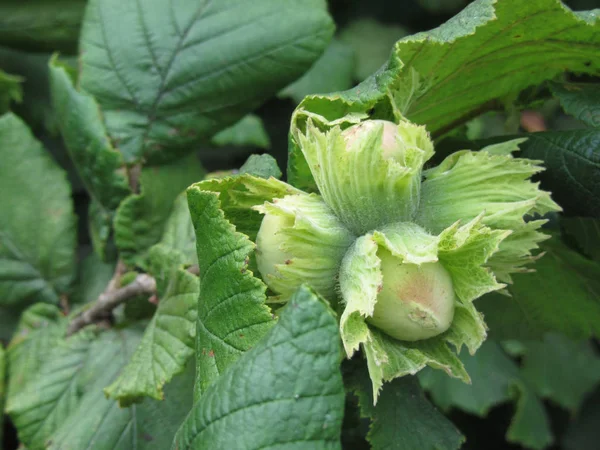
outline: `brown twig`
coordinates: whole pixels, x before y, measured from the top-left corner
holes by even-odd
[[[88,325],[95,323],[101,320],[111,313],[114,308],[128,299],[136,296],[145,294],[150,295],[154,294],[156,290],[156,280],[152,277],[146,274],[139,274],[132,283],[120,288],[115,288],[118,284],[113,283],[113,279],[105,291],[100,296],[93,306],[84,311],[73,319],[67,330],[67,336],[71,335]]]

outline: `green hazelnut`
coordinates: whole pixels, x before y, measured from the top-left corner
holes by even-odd
[[[373,316],[367,319],[370,323],[396,339],[407,341],[414,341],[431,338],[444,332],[449,328],[453,320],[455,296],[451,276],[440,262],[426,263],[420,265],[404,263],[385,249],[380,248],[377,253],[381,261],[381,270],[383,277],[383,282],[375,306]]]

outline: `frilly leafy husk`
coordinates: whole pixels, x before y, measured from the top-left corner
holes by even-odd
[[[355,238],[344,226],[317,194],[298,194],[279,198],[253,208],[261,213],[286,217],[292,225],[279,231],[283,240],[280,246],[282,251],[293,256],[281,264],[276,264],[276,274],[270,275],[267,284],[279,294],[277,300],[286,301],[303,283],[307,283],[320,294],[331,301],[335,300],[337,279],[340,264],[345,253]]]
[[[498,279],[506,283],[511,283],[510,273],[526,271],[523,266],[535,260],[533,252],[546,237],[539,229],[547,221],[537,220],[526,222],[525,218],[561,210],[546,191],[539,189],[539,183],[531,182],[530,178],[544,169],[539,165],[541,161],[513,157],[511,153],[517,150],[522,138],[483,148],[480,152],[460,151],[449,156],[438,166],[424,172],[425,179],[422,185],[420,205],[415,221],[430,232],[438,233],[459,220],[468,221],[482,214],[482,222],[492,228],[511,230],[511,235],[502,241],[497,252],[487,261],[487,266],[493,270]]]
[[[428,233],[413,223],[401,223],[387,226],[357,239],[344,258],[340,270],[340,290],[345,306],[340,322],[340,330],[344,346],[349,359],[361,345],[366,356],[376,399],[383,382],[421,370],[425,365],[444,370],[450,375],[469,383],[469,378],[461,362],[447,345],[452,344],[458,352],[464,344],[473,354],[486,338],[486,328],[482,317],[473,306],[472,300],[482,294],[503,288],[485,264],[498,249],[500,244],[511,232],[503,230],[493,230],[482,223],[483,213],[464,225],[456,222],[436,236]],[[405,264],[421,264],[439,261],[448,271],[452,277],[455,294],[455,315],[450,329],[438,336],[421,341],[407,342],[393,339],[366,322],[367,317],[372,316],[383,280],[377,253],[378,248],[384,248]]]
[[[309,166],[319,191],[326,203],[352,232],[359,235],[386,224],[412,220],[418,206],[423,164],[433,155],[433,145],[424,127],[418,126],[404,121],[398,124],[397,142],[401,143],[403,150],[402,158],[398,159],[391,158],[385,159],[381,151],[383,126],[376,126],[361,138],[349,144],[344,137],[341,128],[336,126],[327,131],[321,131],[309,119],[305,134],[296,129],[296,138]]]

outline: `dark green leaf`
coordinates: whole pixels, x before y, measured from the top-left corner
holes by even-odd
[[[574,217],[570,218],[566,217],[560,221],[563,227],[568,236],[572,238],[583,253],[600,263],[600,219],[587,218],[581,217]]]
[[[436,410],[425,397],[415,377],[409,376],[398,378],[385,385],[376,405],[373,405],[372,386],[368,375],[365,371],[357,374],[352,387],[359,399],[359,404],[362,416],[370,418],[371,424],[367,439],[371,444],[373,450],[401,450],[408,449],[431,450],[440,450],[459,449],[465,439],[452,423]],[[445,378],[451,379],[444,373]]]
[[[165,224],[171,214],[176,197],[190,185],[202,179],[204,175],[204,171],[197,157],[193,154],[166,165],[143,168],[139,179],[141,187],[141,193],[131,195],[122,202],[118,209],[114,220],[115,234],[115,240],[122,259],[129,264],[145,265],[144,261],[151,246],[159,242],[163,235]]]
[[[3,0],[0,6],[0,45],[3,45],[38,51],[51,51],[59,49],[72,52],[76,51],[80,25],[83,17],[86,0],[30,0],[26,1],[16,0]]]
[[[127,406],[142,397],[147,396],[160,400],[164,399],[163,386],[184,369],[187,362],[194,353],[194,345],[199,285],[197,276],[180,269],[171,278],[165,291],[160,293],[159,306],[145,331],[137,350],[114,383],[105,389],[105,393],[111,398],[119,400],[120,406]]]
[[[247,160],[240,168],[239,173],[242,174],[247,174],[266,179],[273,177],[279,179],[283,175],[277,164],[277,161],[270,155],[264,154],[262,155],[251,155]]]
[[[351,46],[338,40],[334,39],[327,48],[323,54],[303,76],[281,91],[277,96],[281,98],[291,98],[298,104],[306,95],[323,93],[327,93],[349,89],[353,84],[353,76],[355,63],[354,58],[354,52]],[[389,52],[389,45],[386,50],[385,58]],[[398,39],[401,35],[396,35],[394,41]],[[368,41],[372,41],[372,36],[369,35]]]
[[[580,120],[591,127],[600,128],[600,84],[562,84],[554,83],[552,86],[552,93],[559,99],[564,111]]]
[[[496,342],[487,340],[473,357],[465,352],[460,356],[473,383],[469,385],[449,377],[440,371],[428,369],[420,373],[419,378],[424,389],[428,390],[435,404],[447,411],[454,407],[482,417],[486,417],[490,409],[499,404],[511,401],[516,402],[516,412],[507,433],[507,440],[521,444],[528,448],[543,449],[553,441],[549,420],[542,403],[519,373],[519,368],[502,350]]]
[[[28,382],[16,396],[12,396],[7,404],[6,409],[19,433],[19,440],[30,449],[43,449],[47,440],[58,427],[73,413],[77,406],[80,394],[77,377],[89,356],[90,347],[95,333],[88,331],[83,331],[66,340],[60,340],[51,350],[45,361]]]
[[[549,399],[576,414],[585,398],[600,381],[600,359],[589,342],[575,342],[557,333],[546,335],[543,341],[526,342],[526,351],[523,362],[523,376],[530,384],[538,396]]]
[[[425,124],[431,133],[443,134],[483,111],[499,107],[507,96],[516,94],[525,88],[553,78],[566,70],[597,75],[600,71],[600,36],[597,32],[597,19],[594,14],[575,15],[560,2],[555,0],[531,0],[524,3],[520,0],[476,0],[447,22],[436,29],[403,38],[394,47],[389,62],[376,73],[352,90],[340,94],[308,96],[299,106],[295,113],[293,126],[302,127],[308,116],[324,124],[342,119],[347,123],[368,117],[398,121],[403,116],[419,124]],[[312,179],[306,171],[307,167],[299,148],[292,141],[288,178],[295,187],[313,188]]]
[[[145,159],[166,161],[187,152],[198,143],[237,121],[283,87],[306,71],[324,50],[333,32],[333,24],[327,13],[325,0],[255,0],[250,9],[246,3],[235,0],[208,1],[180,0],[176,5],[161,0],[126,2],[119,0],[90,0],[82,31],[82,87],[97,98],[104,112],[109,133],[117,142],[127,162]]]
[[[521,156],[529,158],[543,160],[546,171],[541,174],[541,180],[544,188],[551,191],[555,200],[569,213],[574,215],[600,217],[600,130],[593,129],[557,132],[546,132],[530,134],[528,140],[522,144]]]
[[[255,346],[273,324],[273,319],[269,309],[264,303],[266,286],[247,269],[249,257],[255,246],[247,236],[235,231],[235,227],[225,219],[217,193],[203,191],[194,185],[187,190],[190,211],[195,230],[201,281],[198,308],[198,318],[196,347],[197,361],[197,380],[195,386],[196,399],[206,392],[209,386],[234,362],[247,350]]]
[[[294,295],[283,311],[277,325],[255,346],[243,355],[221,375],[196,404],[178,432],[172,448],[179,450],[220,449],[341,449],[340,436],[345,396],[339,366],[341,355],[337,321],[332,310],[310,289],[302,287]]]
[[[74,277],[76,230],[70,188],[65,174],[48,155],[23,122],[13,114],[8,113],[0,117],[0,190],[2,197],[0,204],[0,305],[26,304],[35,301],[58,303],[60,295],[66,291]]]
[[[50,78],[53,107],[56,113],[59,127],[70,156],[94,204],[90,209],[91,221],[97,224],[100,219],[108,228],[100,239],[94,239],[96,252],[100,255],[104,255],[104,249],[110,233],[110,221],[119,204],[131,191],[129,186],[123,159],[120,153],[113,148],[106,133],[99,108],[93,97],[77,91],[67,71],[54,59],[50,61]]]
[[[162,238],[158,245],[168,248],[171,252],[175,251],[179,253],[178,264],[188,265],[186,266],[197,264],[198,260],[196,248],[196,240],[195,233],[188,206],[186,194],[182,193],[176,199],[170,216],[165,224],[164,231]]]
[[[561,332],[574,339],[586,338],[592,336],[600,336],[600,265],[589,260],[565,246],[557,238],[553,238],[540,246],[547,253],[532,266],[535,272],[513,275],[514,284],[509,286],[510,297],[498,294],[488,294],[477,301],[477,307],[483,313],[491,335],[499,339],[523,339],[541,337],[544,332],[553,331]]]
[[[7,392],[8,401],[12,401],[39,371],[51,350],[60,340],[66,329],[66,325],[60,310],[53,305],[38,303],[27,309],[22,315],[14,337],[7,348],[7,360],[9,364],[9,380]]]
[[[259,117],[252,114],[249,114],[232,126],[221,131],[211,139],[211,143],[218,146],[252,146],[260,148],[267,149],[271,146],[270,140],[262,121]]]

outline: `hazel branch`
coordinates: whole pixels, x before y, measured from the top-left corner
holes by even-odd
[[[102,293],[94,305],[74,318],[68,328],[67,332],[67,336],[71,335],[88,325],[98,322],[109,315],[113,309],[130,298],[140,295],[153,295],[156,290],[156,280],[152,277],[146,274],[139,274],[132,283],[117,289],[114,288],[114,283],[111,282],[104,293]]]

